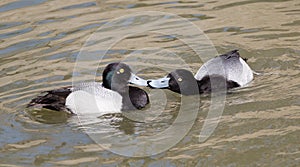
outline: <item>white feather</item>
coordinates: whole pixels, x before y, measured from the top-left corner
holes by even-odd
[[[222,60],[222,58],[221,57],[217,57],[215,58],[210,60],[200,67],[195,76],[194,76],[197,80],[201,80],[204,76],[209,75],[215,74],[223,76],[230,80],[237,82],[240,86],[244,86],[253,80],[253,73],[251,69],[248,65],[243,59],[239,57],[238,59],[233,58],[226,60]]]
[[[119,113],[121,112],[122,104],[122,96],[118,93],[114,91],[104,88],[101,83],[92,82],[90,83],[84,83],[74,87],[72,92],[66,99],[66,106],[73,112],[78,115],[91,114],[99,114],[99,116],[109,113]]]
[[[243,67],[243,69],[241,75],[240,73],[241,77],[240,80],[241,78],[240,85],[243,86],[244,86],[253,80],[253,72],[247,63],[241,58],[240,57],[240,61]]]

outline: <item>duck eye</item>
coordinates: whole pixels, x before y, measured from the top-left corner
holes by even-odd
[[[183,79],[182,78],[178,78],[178,80],[180,83]]]
[[[118,72],[117,70],[117,74],[124,73],[125,71],[122,67]]]

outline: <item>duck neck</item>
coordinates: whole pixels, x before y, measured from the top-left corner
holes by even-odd
[[[202,80],[196,80],[198,87],[198,92],[196,93],[200,94],[204,93],[203,82]]]
[[[125,111],[132,110],[136,109],[134,102],[134,100],[132,100],[132,92],[130,88],[130,87],[127,86],[124,90],[118,92],[122,97],[122,105],[123,103],[122,110]]]

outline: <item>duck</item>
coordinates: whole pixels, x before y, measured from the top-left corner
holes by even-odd
[[[53,90],[43,92],[43,95],[38,96],[30,101],[26,108],[39,109],[48,109],[50,110],[66,112],[70,114],[82,115],[87,114],[96,114],[103,115],[109,113],[121,113],[122,111],[135,110],[139,110],[145,107],[149,102],[149,98],[147,92],[140,88],[129,85],[130,84],[141,86],[147,86],[147,81],[134,74],[129,66],[124,63],[117,62],[111,63],[106,66],[102,74],[103,82],[88,82],[77,84],[78,85],[64,87]]]
[[[166,76],[162,78],[154,80],[147,80],[148,87],[156,89],[168,89],[174,92],[185,95],[193,95],[198,94],[209,93],[213,90],[219,91],[224,90],[228,90],[234,88],[246,86],[248,84],[253,80],[253,72],[247,63],[246,64],[247,59],[242,58],[237,50],[233,50],[226,53],[211,59],[202,65],[194,76],[190,71],[183,69],[177,69],[171,72]]]

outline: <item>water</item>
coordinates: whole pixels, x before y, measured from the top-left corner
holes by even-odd
[[[84,1],[47,1],[43,0],[21,1],[12,1],[2,0],[0,4],[1,19],[0,28],[0,64],[1,68],[0,97],[0,163],[4,166],[16,165],[23,166],[56,166],[60,165],[87,166],[156,166],[299,166],[300,162],[299,142],[300,130],[299,122],[300,116],[299,51],[300,31],[299,24],[300,4],[297,0],[283,1],[174,1]],[[187,19],[204,31],[220,54],[233,49],[239,49],[242,56],[248,58],[249,66],[261,75],[255,75],[254,81],[247,87],[232,91],[226,98],[225,108],[218,126],[210,137],[204,142],[199,142],[199,135],[211,104],[209,96],[201,96],[201,106],[191,129],[181,141],[166,151],[156,155],[144,157],[128,157],[115,154],[99,146],[75,124],[76,117],[69,118],[62,114],[52,113],[40,113],[30,115],[25,112],[25,105],[42,91],[72,84],[72,76],[77,56],[87,39],[101,26],[119,17],[148,10],[166,12],[176,14]],[[101,80],[101,73],[105,65],[109,62],[124,60],[124,55],[130,55],[127,62],[136,68],[147,67],[138,74],[145,78],[156,78],[165,76],[166,72],[158,68],[151,68],[152,62],[170,68],[185,68],[184,64],[179,62],[169,54],[167,58],[157,54],[148,57],[145,64],[134,63],[140,55],[149,54],[156,50],[149,47],[165,49],[180,56],[195,74],[203,62],[194,59],[196,54],[176,38],[175,34],[141,33],[126,38],[114,44],[105,56],[97,71],[84,71],[86,78],[75,77],[77,81],[90,79],[96,74],[97,80]],[[179,113],[181,97],[166,90],[151,90],[144,88],[153,99],[155,93],[163,94],[168,100],[165,110],[160,116],[149,116],[145,123],[130,120],[118,115],[109,115],[100,118],[103,134],[114,138],[120,142],[129,142],[136,137],[151,136],[163,131],[172,125]],[[139,23],[146,23],[145,18],[131,17],[101,32],[113,34],[125,27],[129,29]],[[99,61],[90,59],[86,65],[97,68]],[[97,48],[96,53],[105,54],[105,48]],[[101,41],[90,41],[89,45],[99,42],[107,42],[108,38]],[[137,150],[127,150],[132,153]],[[117,138],[122,135],[127,137]],[[138,113],[144,115],[144,111]]]

